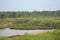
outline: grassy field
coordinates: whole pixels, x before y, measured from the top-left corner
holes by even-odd
[[[50,32],[43,34],[36,34],[38,35],[30,34],[26,34],[22,36],[17,36],[5,37],[0,37],[0,40],[60,40],[60,30],[57,30],[52,33],[48,33]]]
[[[47,29],[52,28],[56,28],[56,29],[60,28],[60,19],[58,18],[6,18],[4,19],[0,19],[0,24],[5,23],[12,22],[12,26],[11,24],[10,28],[17,29],[37,29],[46,28]],[[36,35],[32,34],[26,34],[21,36],[17,36],[5,37],[0,37],[0,40],[60,40],[60,30],[57,30],[52,33],[39,34]]]
[[[0,12],[0,27],[3,27],[4,29],[6,26],[12,29],[26,30],[30,30],[35,29],[33,30],[38,29],[60,29],[60,10],[55,10],[57,11],[31,11],[33,12],[25,11],[14,11],[16,12],[12,11],[13,12],[8,11],[4,12],[5,11]],[[1,35],[0,40],[60,40],[60,30],[55,30],[54,32],[50,33],[49,32],[44,34],[36,34],[38,35],[31,34],[27,34],[20,36],[19,35],[15,36],[7,37],[2,37]],[[11,23],[11,24],[10,25],[10,23]],[[3,24],[4,24],[4,25],[3,26]],[[3,28],[1,28],[1,29],[2,29]],[[5,27],[4,27],[4,26],[5,26]]]
[[[50,29],[54,28],[59,29],[60,27],[60,19],[58,18],[51,18],[45,17],[47,18],[10,18],[0,19],[0,24],[3,23],[13,22],[12,23],[12,24],[10,28],[17,29]]]

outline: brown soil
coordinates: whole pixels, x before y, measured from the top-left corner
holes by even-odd
[[[0,29],[5,28],[11,26],[12,22],[8,22],[10,23],[6,23],[0,24]]]
[[[34,34],[44,34],[50,31],[44,31],[42,32],[37,32]]]

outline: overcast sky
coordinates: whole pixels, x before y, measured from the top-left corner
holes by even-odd
[[[35,10],[39,11],[44,10],[60,10],[60,0],[0,0],[0,11],[31,11]]]

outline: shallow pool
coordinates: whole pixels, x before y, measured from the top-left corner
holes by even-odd
[[[53,30],[16,30],[8,28],[4,28],[6,29],[0,29],[0,36],[9,36],[20,35],[24,35],[25,33],[32,34],[36,34],[45,32],[50,31],[48,32],[53,32],[55,30],[51,29]]]

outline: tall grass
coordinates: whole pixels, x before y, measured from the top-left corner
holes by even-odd
[[[46,28],[47,29],[52,28],[56,28],[56,29],[60,28],[60,19],[58,18],[8,18],[4,19],[0,19],[0,23],[4,23],[8,22],[6,23],[10,22],[14,23],[11,25],[11,28],[18,29],[39,29],[44,28],[42,29]]]

